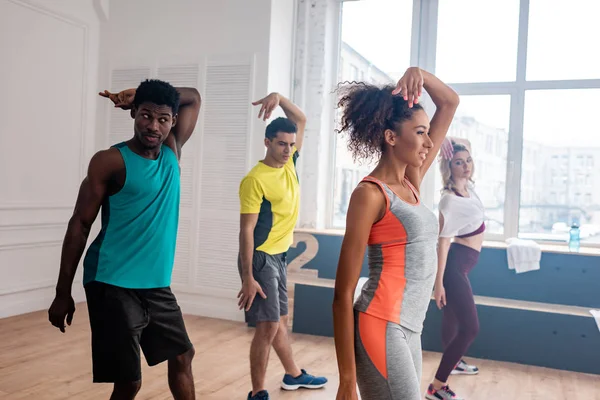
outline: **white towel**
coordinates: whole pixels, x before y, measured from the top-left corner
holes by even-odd
[[[539,270],[540,268],[541,252],[541,247],[535,241],[529,240],[524,240],[516,238],[511,238],[506,241],[508,245],[507,250],[507,257],[509,269],[514,270],[518,273],[522,273],[530,271]]]
[[[590,310],[589,312],[591,313],[595,320],[599,330],[600,330],[600,310]]]

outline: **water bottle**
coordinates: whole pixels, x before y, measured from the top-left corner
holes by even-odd
[[[574,252],[578,252],[580,247],[580,229],[577,223],[573,223],[569,232],[569,251]]]

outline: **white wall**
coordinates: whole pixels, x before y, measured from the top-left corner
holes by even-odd
[[[3,93],[0,99],[0,118],[3,122],[0,134],[0,264],[0,317],[23,313],[48,307],[53,298],[58,273],[62,240],[74,203],[85,166],[93,151],[96,110],[95,96],[98,64],[99,28],[98,16],[92,0],[56,0],[52,1],[0,0],[0,52],[3,56],[0,83]],[[81,290],[73,290],[77,301],[83,298]]]
[[[293,52],[295,5],[295,0],[272,0],[270,28],[269,55],[269,68],[268,91],[281,93],[287,97],[291,97],[291,87]]]

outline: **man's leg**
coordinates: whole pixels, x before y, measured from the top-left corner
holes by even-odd
[[[145,313],[142,305],[134,291],[98,282],[89,282],[85,287],[92,337],[93,379],[94,383],[114,383],[113,391],[110,400],[134,400],[141,387],[141,371],[139,347],[139,341],[141,330],[145,324]]]
[[[311,389],[323,387],[327,383],[327,379],[323,377],[316,377],[298,368],[294,361],[288,331],[288,314],[287,272],[286,253],[277,256],[279,266],[278,287],[280,319],[280,325],[276,336],[273,345],[286,371],[281,386],[284,390],[295,390],[302,387]]]
[[[265,389],[265,378],[270,350],[279,328],[279,322],[257,322],[255,333],[251,346],[250,353],[250,363],[252,386],[252,396]]]
[[[192,371],[192,362],[195,352],[193,348],[192,348],[185,353],[168,360],[168,374],[169,386],[175,400],[195,400],[195,389]]]
[[[134,400],[141,387],[141,381],[134,382],[114,383],[113,391],[111,395],[110,400]]]
[[[273,256],[260,251],[255,250],[253,255],[252,266],[253,277],[258,283],[266,296],[264,299],[257,293],[249,310],[245,312],[246,322],[256,326],[255,332],[250,349],[250,368],[252,385],[251,398],[262,391],[266,392],[265,383],[266,371],[271,347],[278,330],[280,318],[277,265]],[[241,264],[238,265],[241,275]]]
[[[302,373],[296,364],[293,358],[293,354],[288,333],[288,315],[282,316],[281,317],[278,330],[273,341],[273,347],[275,350],[284,367],[286,373],[294,377],[298,377]]]
[[[175,400],[195,400],[195,394],[194,381],[192,371],[192,362],[195,352],[187,333],[183,317],[174,295],[168,287],[145,291],[145,298],[148,309],[149,320],[148,325],[144,330],[141,337],[140,343],[149,366],[153,366],[168,360],[168,381],[171,392]]]
[[[287,254],[284,253],[275,257],[278,264],[278,290],[279,300],[280,322],[278,331],[273,343],[273,346],[278,356],[284,367],[286,374],[290,375],[297,378],[302,372],[294,362],[290,339],[288,333],[289,314],[288,303],[287,280]]]

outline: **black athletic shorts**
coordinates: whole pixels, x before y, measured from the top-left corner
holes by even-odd
[[[148,364],[152,366],[187,352],[192,346],[186,331],[182,314],[175,297],[170,288],[144,289],[128,289],[94,281],[85,285],[92,337],[93,382],[132,382],[141,380],[141,369],[140,346]]]

